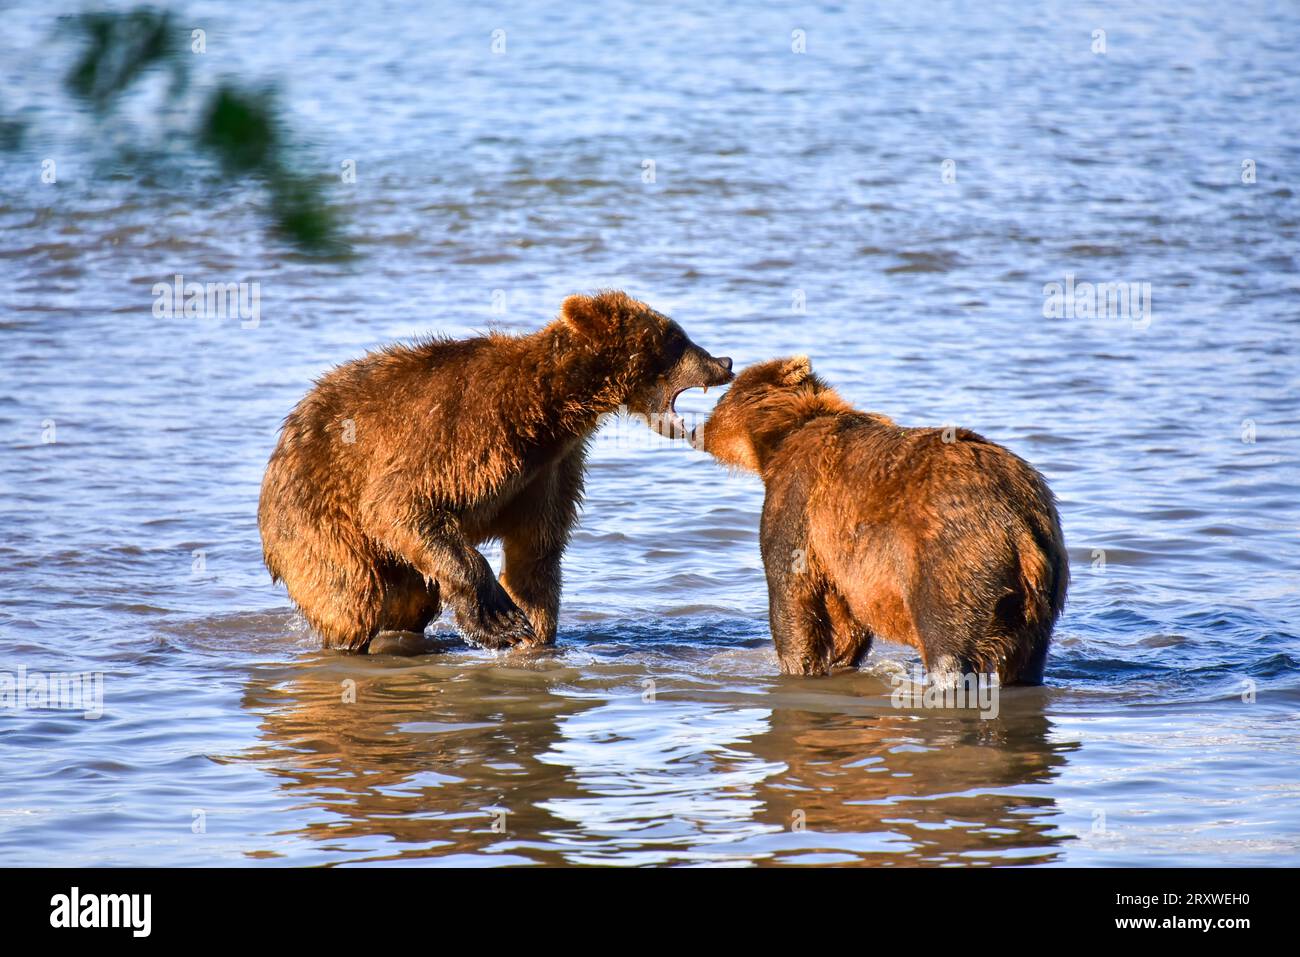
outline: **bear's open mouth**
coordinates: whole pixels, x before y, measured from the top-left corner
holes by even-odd
[[[672,439],[686,438],[691,430],[676,411],[675,403],[680,394],[695,386],[687,386],[678,389],[669,395],[663,408],[653,417],[652,428],[662,436]],[[698,386],[707,391],[707,385]]]
[[[725,385],[735,379],[731,369],[732,362],[729,357],[715,358],[692,346],[694,352],[685,367],[677,369],[659,388],[656,401],[652,400],[650,408],[657,409],[650,417],[651,428],[660,435],[673,439],[688,439],[692,430],[677,412],[675,406],[677,399],[686,391],[697,388],[707,392],[710,387]]]

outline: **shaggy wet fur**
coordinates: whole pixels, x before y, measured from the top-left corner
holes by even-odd
[[[672,400],[682,389],[730,382],[730,359],[716,359],[690,341],[675,322],[619,291],[566,299],[559,318],[531,336],[490,335],[458,341],[441,339],[391,346],[326,373],[287,418],[265,474],[258,512],[265,562],[327,646],[363,652],[380,632],[404,633],[383,648],[402,651],[449,604],[464,637],[492,648],[553,642],[561,590],[561,560],[582,496],[586,446],[601,416],[625,406],[630,413],[671,418]],[[476,546],[493,538],[504,544],[504,567],[499,581]]]
[[[759,364],[742,372],[705,424],[701,443],[718,461],[761,474],[767,488],[761,526],[761,547],[768,580],[771,628],[784,673],[822,675],[837,667],[858,665],[876,637],[917,647],[927,669],[940,674],[996,673],[1003,684],[1040,684],[1051,633],[1065,600],[1069,567],[1053,496],[1039,472],[1012,453],[967,429],[901,428],[884,416],[856,411],[813,373],[805,356]]]

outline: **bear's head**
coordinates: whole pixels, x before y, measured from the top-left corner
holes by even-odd
[[[730,357],[714,357],[694,343],[675,321],[622,292],[608,291],[592,296],[572,295],[562,303],[561,320],[592,352],[605,355],[616,404],[624,406],[630,414],[644,418],[655,431],[670,438],[686,438],[689,430],[675,411],[675,400],[686,389],[725,385],[734,378]]]
[[[708,419],[691,437],[692,444],[702,448],[725,465],[759,473],[769,451],[777,445],[787,432],[812,415],[846,409],[842,401],[812,370],[809,357],[801,356],[772,360],[749,367],[738,375],[733,385],[718,402]]]

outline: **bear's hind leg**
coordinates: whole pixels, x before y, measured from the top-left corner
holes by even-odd
[[[372,638],[366,650],[370,654],[412,656],[436,653],[447,649],[449,642],[423,634],[424,630],[438,615],[441,609],[439,587],[436,582],[428,584],[418,572],[406,566],[396,566],[385,577],[385,600],[378,633]]]
[[[418,530],[402,525],[390,526],[381,540],[390,551],[404,560],[425,578],[438,583],[441,596],[453,611],[458,628],[467,640],[492,649],[501,649],[520,644],[531,645],[538,642],[529,619],[500,584],[484,556],[466,540],[454,516],[431,516],[420,522]]]
[[[996,676],[1000,685],[1041,685],[1049,635],[1025,620],[1023,609],[1024,599],[1019,592],[1009,590],[997,600],[991,613],[976,605],[942,625],[932,622],[922,631],[922,650],[926,668],[938,681],[950,683],[970,675]]]
[[[378,629],[422,633],[427,626],[438,617],[442,606],[439,586],[437,582],[428,583],[415,569],[405,565],[396,565],[384,573],[385,596]]]
[[[824,599],[827,615],[829,619],[832,639],[832,667],[857,668],[869,653],[874,636],[870,629],[859,625],[842,595],[832,587],[827,588]]]
[[[782,672],[791,675],[815,676],[828,674],[834,665],[834,647],[830,618],[826,609],[824,589],[814,587],[807,580],[792,576],[786,589],[769,588],[770,624]]]
[[[290,596],[313,629],[322,637],[324,647],[362,653],[378,626],[384,602],[384,584],[371,564],[351,551],[336,549],[324,557],[309,550],[290,571],[282,576]]]
[[[1027,602],[1022,592],[1014,591],[1001,598],[995,607],[993,619],[981,644],[985,656],[996,668],[1001,684],[1037,686],[1042,684],[1051,631],[1051,622],[1036,621],[1026,610]]]

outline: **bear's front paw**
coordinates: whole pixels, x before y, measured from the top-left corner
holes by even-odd
[[[490,609],[481,607],[468,614],[457,613],[456,622],[466,640],[496,650],[518,646],[529,646],[540,643],[530,622],[521,609],[511,603],[508,607]]]

